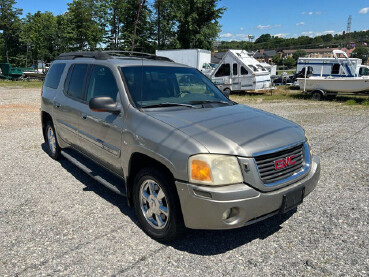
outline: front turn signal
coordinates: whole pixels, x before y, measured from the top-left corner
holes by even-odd
[[[211,174],[211,170],[209,165],[205,161],[197,160],[192,160],[191,163],[191,174],[192,180],[203,181],[207,182],[211,182],[212,181]]]

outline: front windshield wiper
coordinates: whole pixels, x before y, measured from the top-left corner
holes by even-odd
[[[191,101],[190,103],[194,105],[199,104],[218,103],[223,104],[232,105],[236,104],[236,102],[230,101],[214,100],[199,100],[197,101]]]
[[[147,105],[141,106],[141,108],[149,108],[164,107],[181,106],[185,107],[194,108],[196,107],[190,104],[173,103],[165,102],[166,103],[161,103],[157,104]]]

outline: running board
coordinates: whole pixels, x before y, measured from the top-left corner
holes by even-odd
[[[60,152],[65,158],[76,166],[91,177],[109,189],[122,196],[126,196],[125,183],[123,179],[109,172],[89,159],[85,157],[81,154],[73,150],[68,149],[64,149]]]

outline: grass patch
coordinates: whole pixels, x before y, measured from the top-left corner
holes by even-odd
[[[28,80],[30,81],[24,80],[19,80],[15,81],[7,80],[0,80],[0,87],[7,88],[40,88],[41,90],[43,83],[43,81],[35,80]]]
[[[337,101],[344,102],[345,105],[358,105],[362,106],[369,107],[369,99],[367,96],[366,99],[362,97],[357,97],[349,99],[346,99],[349,97],[342,97],[338,99],[337,100]]]
[[[353,99],[349,99],[351,100],[348,100],[344,103],[347,105],[357,105],[358,103]]]
[[[242,93],[236,94],[234,93],[231,95],[231,99],[237,102],[244,103],[255,101],[259,102],[266,101],[273,101],[294,100],[308,100],[313,101],[310,94],[304,93],[300,90],[293,89],[287,86],[279,86],[271,93]],[[369,107],[369,95],[343,95],[341,94],[336,97],[327,97],[322,99],[321,101],[326,102],[330,102],[337,103],[354,106],[355,105]]]
[[[248,101],[259,101],[257,102],[266,101],[282,100],[301,99],[308,99],[312,98],[308,95],[303,94],[300,90],[293,90],[288,87],[290,86],[278,86],[277,88],[270,93],[269,92],[263,93],[234,93],[231,95],[231,99],[237,102]]]

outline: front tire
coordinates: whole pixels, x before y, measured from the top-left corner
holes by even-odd
[[[61,149],[58,143],[56,135],[54,126],[52,122],[50,121],[49,120],[46,124],[44,131],[45,142],[47,146],[48,153],[50,157],[56,160],[60,159],[61,155]]]
[[[169,177],[154,168],[145,168],[138,173],[135,179],[133,189],[133,198],[136,215],[144,231],[151,237],[159,241],[171,241],[183,234],[185,230],[183,219],[178,196],[174,184]]]

